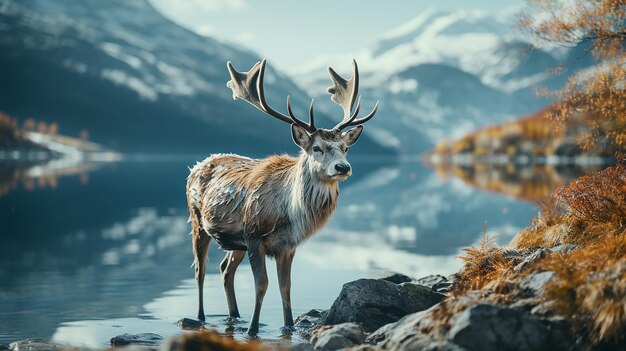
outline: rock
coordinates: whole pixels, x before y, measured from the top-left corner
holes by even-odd
[[[160,346],[154,345],[125,345],[127,346],[123,346],[117,347],[111,350],[122,351],[158,351],[160,350]],[[67,351],[72,351],[70,350],[64,350]]]
[[[193,319],[188,318],[184,318],[176,322],[176,324],[182,329],[187,330],[197,330],[201,328],[204,324],[200,321]]]
[[[379,351],[377,348],[371,345],[367,344],[362,344],[350,348],[349,350],[352,351]]]
[[[448,278],[441,275],[430,275],[425,277],[421,278],[416,281],[417,284],[429,287],[434,291],[440,293],[444,294],[448,294],[453,283],[453,281]]]
[[[531,264],[541,259],[546,257],[551,251],[548,249],[546,249],[541,248],[536,250],[524,258],[524,260],[520,263],[516,265],[513,269],[516,272],[520,272]]]
[[[416,283],[421,285],[430,287],[431,288],[435,285],[441,283],[449,281],[448,278],[445,277],[441,275],[428,275],[430,276],[423,277],[417,280]]]
[[[510,308],[489,304],[477,304],[466,309],[459,314],[449,330],[447,338],[457,345],[468,350],[480,350],[484,351],[495,350],[538,350],[549,349],[549,331],[542,323],[526,314]]]
[[[309,340],[311,337],[312,332],[314,328],[322,324],[323,319],[325,318],[329,310],[313,309],[308,312],[304,314],[297,317],[294,324],[299,335],[303,338]]]
[[[386,272],[378,274],[377,274],[371,277],[374,279],[379,279],[388,281],[397,284],[414,281],[413,280],[413,279],[403,274],[395,272]]]
[[[70,347],[67,345],[43,339],[35,338],[30,338],[28,339],[22,340],[14,342],[8,345],[8,350],[17,351],[54,351],[71,350],[82,351],[91,349],[84,348]]]
[[[325,335],[319,338],[319,339],[314,345],[314,350],[337,350],[346,348],[350,347],[354,345],[349,339],[341,335],[335,334],[328,334],[330,335]]]
[[[313,351],[314,349],[312,344],[307,342],[303,343],[300,343],[291,345],[289,348],[290,351]]]
[[[296,327],[309,328],[313,326],[321,324],[322,318],[323,320],[328,313],[328,310],[317,309],[313,309],[308,312],[297,317],[294,323]]]
[[[365,341],[365,334],[361,326],[354,323],[342,323],[322,330],[311,338],[315,350],[335,350],[361,344]]]
[[[425,310],[438,303],[445,297],[444,295],[437,293],[425,286],[411,283],[403,283],[398,285],[404,306],[404,308],[407,312],[407,314]]]
[[[365,342],[369,344],[375,345],[384,340],[388,338],[390,331],[397,325],[395,324],[400,322],[396,322],[394,323],[390,323],[383,326],[371,333],[367,336]]]
[[[555,302],[553,301],[546,301],[544,302],[539,304],[532,308],[530,312],[533,315],[543,318],[550,318],[556,315],[555,312]]]
[[[424,333],[425,330],[429,332],[433,330],[433,322],[431,318],[431,310],[423,311],[407,315],[396,323],[392,323],[384,326],[369,335],[366,341],[377,346],[385,350],[421,350],[436,349],[436,341],[432,334]]]
[[[556,275],[554,271],[544,271],[531,274],[527,276],[521,281],[520,286],[528,296],[532,296],[533,297],[542,295],[544,290],[544,286],[549,283],[556,279]]]
[[[541,301],[533,297],[529,298],[519,299],[508,307],[513,308],[522,312],[530,312],[534,307],[538,305]]]
[[[159,345],[163,341],[163,337],[157,334],[153,333],[125,334],[120,335],[116,336],[110,339],[111,346],[115,347],[129,345],[146,345],[150,346]]]
[[[442,300],[445,296],[437,293],[426,287],[411,283],[394,284],[388,281],[375,279],[361,279],[344,284],[340,294],[334,302],[325,319],[323,324],[338,324],[348,322],[353,322],[361,324],[366,332],[371,332],[386,324],[396,321],[408,314],[429,308]]]
[[[573,244],[563,244],[549,249],[553,253],[568,253],[572,251],[577,248],[577,246]]]

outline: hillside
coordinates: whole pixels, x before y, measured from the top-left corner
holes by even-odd
[[[122,152],[171,153],[247,152],[257,154],[295,150],[287,127],[240,101],[235,102],[225,83],[229,79],[225,64],[229,60],[244,71],[261,58],[249,51],[194,34],[166,19],[145,0],[81,1],[62,0],[53,2],[41,0],[14,1],[0,0],[0,98],[0,108],[18,119],[32,118],[47,121],[57,121],[67,135],[78,135],[80,130],[87,129],[93,141]],[[284,106],[287,94],[291,95],[297,114],[308,106],[308,97],[284,75],[272,69],[270,63],[266,81],[268,102],[278,107]],[[379,153],[388,151],[372,142],[366,135],[354,152]],[[319,126],[335,125],[329,116],[319,113]],[[274,134],[279,130],[283,133],[280,137]]]

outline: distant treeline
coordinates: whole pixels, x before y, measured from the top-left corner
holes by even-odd
[[[461,138],[453,141],[445,140],[438,143],[433,152],[439,155],[450,155],[465,154],[477,157],[500,156],[507,156],[511,157],[523,155],[531,157],[556,155],[561,156],[573,156],[582,155],[612,157],[620,147],[612,143],[608,143],[598,138],[595,144],[589,147],[580,146],[580,140],[587,137],[591,131],[586,122],[592,118],[591,113],[576,113],[559,125],[547,117],[553,112],[551,107],[514,121],[480,129]]]
[[[46,135],[53,136],[57,135],[59,128],[57,123],[55,122],[48,123],[44,121],[37,121],[32,118],[28,118],[20,125],[17,119],[13,118],[6,113],[0,112],[0,149],[7,150],[32,149],[41,149],[42,147],[33,142],[26,137],[26,132],[34,132]],[[80,132],[80,139],[86,140],[89,138],[89,134],[88,130],[84,129]]]

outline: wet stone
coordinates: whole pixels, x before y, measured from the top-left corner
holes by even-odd
[[[58,343],[43,339],[33,338],[17,341],[10,344],[6,350],[19,351],[59,351],[71,349],[71,350],[82,351],[88,350],[90,349],[83,348],[69,347],[66,345]]]
[[[200,321],[193,319],[188,318],[184,318],[176,322],[176,324],[182,329],[187,330],[197,330],[201,328],[204,324]]]
[[[163,337],[157,334],[153,333],[149,333],[129,334],[126,333],[121,335],[116,336],[110,339],[111,346],[115,347],[119,346],[132,345],[145,345],[152,346],[161,344],[163,341]]]

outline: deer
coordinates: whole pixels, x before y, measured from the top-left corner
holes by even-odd
[[[234,100],[241,98],[266,114],[290,125],[293,142],[300,148],[299,156],[275,155],[262,159],[255,159],[232,154],[213,154],[190,169],[186,187],[186,193],[192,229],[192,242],[198,297],[198,319],[204,323],[203,289],[209,244],[214,239],[226,253],[219,266],[230,320],[240,318],[234,290],[234,274],[247,253],[253,276],[256,299],[247,334],[255,337],[258,333],[261,308],[268,285],[266,257],[275,258],[282,302],[284,326],[291,329],[294,325],[291,304],[291,268],[297,246],[311,236],[326,223],[336,208],[339,195],[338,183],[352,175],[352,169],[346,158],[347,149],[357,142],[363,130],[363,124],[375,116],[379,105],[378,100],[372,111],[364,117],[357,118],[361,104],[361,96],[355,105],[359,82],[358,68],[355,59],[352,63],[352,77],[347,81],[329,67],[328,71],[334,84],[326,90],[332,95],[331,100],[343,108],[343,119],[331,129],[315,128],[313,100],[311,100],[308,124],[294,116],[289,95],[287,99],[287,115],[279,112],[269,106],[265,98],[263,82],[266,64],[266,59],[256,63],[248,72],[238,72],[229,60],[227,67],[231,78],[226,84],[232,91]]]

